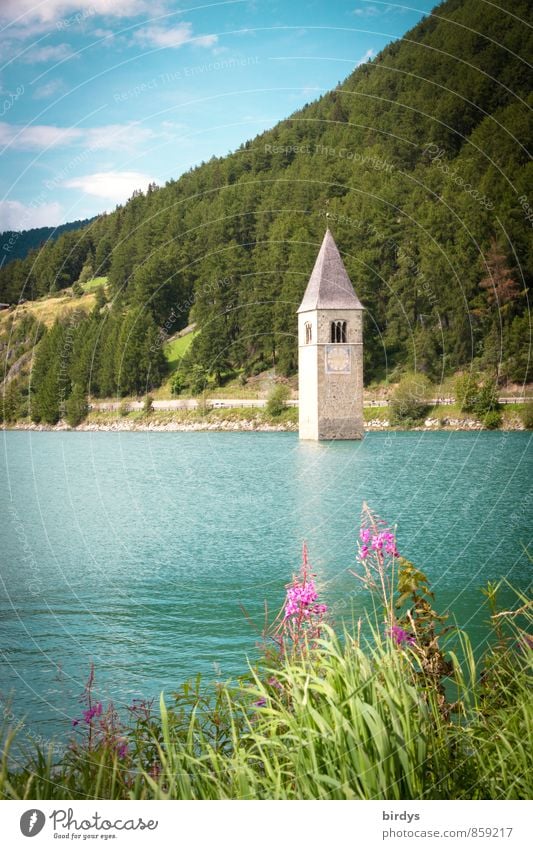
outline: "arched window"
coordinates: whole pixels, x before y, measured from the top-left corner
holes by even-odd
[[[347,322],[338,320],[331,322],[331,328],[330,339],[332,343],[346,343],[347,339]]]
[[[305,325],[305,343],[307,344],[311,343],[312,339],[312,326],[311,322],[306,322]]]

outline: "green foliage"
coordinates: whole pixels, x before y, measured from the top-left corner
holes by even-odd
[[[502,420],[502,415],[500,411],[494,410],[490,410],[483,416],[483,424],[486,429],[491,430],[497,429],[501,426]]]
[[[103,285],[97,287],[95,291],[95,308],[98,312],[104,307],[107,302],[107,299],[105,291],[105,287]]]
[[[79,277],[77,283],[82,289],[83,292],[87,283],[92,279],[94,275],[93,271],[93,267],[91,259],[88,259],[85,263],[83,267]]]
[[[476,402],[478,390],[478,385],[480,379],[478,373],[466,372],[461,374],[456,378],[455,385],[455,398],[460,407],[460,412],[472,412]]]
[[[66,420],[71,427],[76,427],[85,419],[88,413],[88,407],[87,398],[83,387],[78,384],[74,384],[70,395],[66,402]]]
[[[460,375],[456,380],[455,390],[456,398],[459,404],[461,412],[473,413],[480,418],[484,418],[491,413],[495,413],[499,410],[498,389],[496,382],[487,377],[483,379],[478,373],[470,372]],[[496,415],[489,420],[496,421]]]
[[[21,392],[17,382],[13,380],[4,385],[0,401],[0,420],[5,423],[10,424],[14,423],[21,416],[22,400]]]
[[[184,389],[186,385],[186,379],[182,371],[178,369],[174,374],[171,381],[171,394],[174,396],[179,396]]]
[[[121,417],[125,417],[129,415],[130,410],[129,405],[127,401],[123,400],[120,404],[118,410],[120,418]]]
[[[477,359],[481,368],[520,383],[526,380],[530,352],[528,298],[533,272],[529,222],[520,199],[527,198],[531,166],[524,154],[531,134],[527,101],[532,86],[522,57],[531,54],[528,0],[517,0],[502,29],[500,7],[477,0],[445,0],[436,14],[421,21],[405,38],[387,46],[373,61],[356,69],[339,86],[226,157],[213,159],[158,188],[136,193],[126,204],[92,221],[91,227],[64,233],[55,241],[0,269],[0,300],[10,302],[63,290],[89,271],[109,278],[109,297],[121,300],[115,330],[131,316],[146,314],[168,336],[195,319],[199,332],[192,345],[190,363],[199,366],[212,383],[220,385],[227,375],[276,367],[278,374],[292,374],[297,368],[296,311],[306,285],[328,220],[365,308],[365,380],[381,379],[395,369],[417,371],[436,381]],[[105,394],[148,391],[166,376],[161,364],[149,363],[130,335],[101,349],[106,365],[99,390]],[[133,318],[136,337],[152,332]],[[116,363],[124,355],[124,369]],[[505,162],[505,174],[496,165]]]
[[[266,406],[266,412],[269,416],[278,417],[283,413],[286,408],[286,402],[290,397],[291,393],[290,389],[286,384],[280,383],[276,383],[270,390]]]
[[[344,633],[341,640],[327,628],[319,652],[272,667],[261,665],[236,682],[207,687],[197,677],[156,707],[149,701],[138,702],[128,709],[128,721],[122,722],[107,708],[58,760],[39,746],[24,766],[10,767],[14,732],[7,731],[0,777],[0,796],[5,799],[67,799],[90,798],[129,799],[378,799],[382,800],[530,798],[531,766],[528,744],[533,728],[533,705],[530,697],[533,653],[516,622],[506,623],[507,637],[477,661],[467,636],[459,633],[463,662],[453,652],[451,674],[457,699],[449,717],[444,717],[431,688],[426,687],[423,666],[414,650],[397,648],[374,632],[372,645],[362,644],[356,635]],[[531,626],[531,602],[522,615]]]
[[[428,378],[424,374],[414,373],[405,375],[393,391],[389,404],[393,423],[404,424],[411,421],[416,423],[425,416],[429,408],[429,402],[432,386]]]
[[[31,395],[31,416],[34,422],[42,422],[52,425],[57,423],[65,411],[64,407],[66,399],[70,393],[71,384],[69,374],[69,367],[71,358],[73,327],[70,323],[66,324],[57,321],[52,328],[45,334],[39,346],[35,357],[30,381]]]
[[[153,404],[153,399],[151,395],[146,395],[143,402],[143,415],[147,416],[151,415],[154,409]]]
[[[202,365],[198,363],[189,366],[189,360],[186,366],[184,363],[182,374],[185,375],[185,379],[193,395],[199,395],[204,392],[205,392],[209,383],[209,374]]]

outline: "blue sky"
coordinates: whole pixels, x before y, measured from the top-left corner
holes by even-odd
[[[361,63],[376,55],[390,41],[401,36],[436,4],[427,0],[413,0],[413,6],[367,0],[238,0],[178,4],[173,0],[0,0],[0,230],[53,225],[111,210],[127,199],[135,188],[145,189],[150,180],[162,184],[214,155],[223,155],[337,84]]]

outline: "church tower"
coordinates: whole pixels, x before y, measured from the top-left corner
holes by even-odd
[[[361,439],[363,435],[363,346],[362,333],[363,307],[356,295],[332,235],[328,228],[325,235],[298,313],[299,379],[299,439],[314,440],[341,439]]]

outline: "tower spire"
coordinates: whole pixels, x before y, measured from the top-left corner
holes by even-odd
[[[328,226],[307,287],[298,312],[305,312],[317,309],[363,309],[350,280],[332,234]]]

